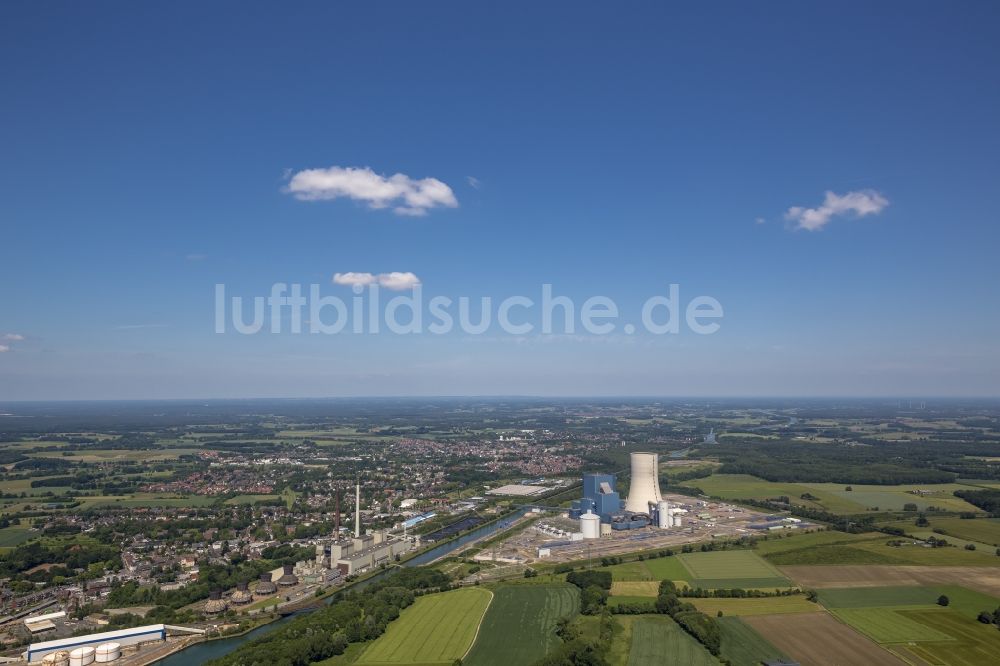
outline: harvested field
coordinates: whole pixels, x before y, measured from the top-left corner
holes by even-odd
[[[745,617],[741,619],[777,648],[805,666],[841,666],[859,664],[870,666],[904,666],[905,662],[834,618],[828,612]]]
[[[893,566],[848,566],[827,565],[823,566],[794,566],[782,567],[781,571],[803,588],[839,588],[934,585],[957,585],[980,591],[995,596],[1000,596],[1000,567]]]
[[[612,583],[611,594],[615,596],[650,597],[657,597],[660,583],[657,581],[618,581]]]

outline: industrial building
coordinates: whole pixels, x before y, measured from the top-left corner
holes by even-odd
[[[394,560],[396,556],[406,552],[411,546],[410,542],[403,540],[390,540],[384,531],[377,531],[371,534],[317,546],[317,564],[336,570],[344,576],[375,568],[381,564]]]
[[[600,518],[601,522],[610,523],[612,516],[620,513],[622,509],[622,502],[619,494],[615,489],[616,480],[614,475],[608,474],[585,474],[583,478],[583,498],[573,501],[569,515],[574,518],[579,518],[588,512],[595,514]]]
[[[168,632],[174,634],[202,634],[205,630],[160,624],[155,624],[126,629],[85,635],[31,644],[23,655],[25,660],[30,663],[40,663],[48,654],[65,653],[69,662],[75,659],[82,664],[94,663],[100,651],[102,662],[113,662],[121,656],[121,648],[127,646],[135,646],[151,642],[161,642],[166,639]]]
[[[659,483],[659,467],[658,454],[646,452],[633,452],[630,457],[631,469],[631,482],[627,501],[623,502],[615,488],[615,476],[608,474],[586,474],[583,478],[583,497],[573,502],[568,517],[580,520],[580,529],[586,539],[608,534],[608,530],[627,530],[644,528],[653,525],[662,529],[668,529],[681,526],[682,520],[680,514],[687,512],[677,507],[673,507],[662,498]],[[595,529],[595,517],[600,520]]]

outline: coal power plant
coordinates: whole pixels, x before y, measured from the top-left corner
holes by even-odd
[[[623,501],[616,489],[616,477],[611,474],[595,473],[583,475],[583,498],[572,503],[570,517],[581,520],[581,531],[585,538],[596,538],[594,524],[598,518],[605,530],[621,530],[642,528],[652,526],[664,529],[681,526],[680,507],[673,507],[662,497],[659,485],[659,454],[646,452],[633,452],[630,456],[631,479],[627,501]]]

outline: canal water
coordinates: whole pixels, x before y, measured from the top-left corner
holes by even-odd
[[[197,643],[155,662],[155,666],[200,666],[211,660],[225,655],[235,650],[244,644],[279,628],[291,619],[305,613],[310,613],[314,609],[307,609],[284,617],[240,636]],[[458,538],[434,547],[405,562],[402,566],[420,566],[433,561],[471,542],[490,534],[505,529],[517,519],[528,513],[532,507],[528,506],[521,508],[518,512],[503,519],[480,527]],[[349,589],[360,590],[387,574],[391,569],[354,585]]]

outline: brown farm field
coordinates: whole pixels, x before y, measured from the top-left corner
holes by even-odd
[[[904,666],[905,662],[870,640],[834,618],[831,614],[824,612],[795,614],[749,616],[740,618],[777,648],[805,666],[841,666],[859,664],[870,666]]]
[[[804,588],[832,588],[941,585],[956,585],[983,592],[995,596],[1000,596],[1000,567],[895,566],[877,565],[871,566],[830,565],[826,566],[783,566],[780,571]]]

